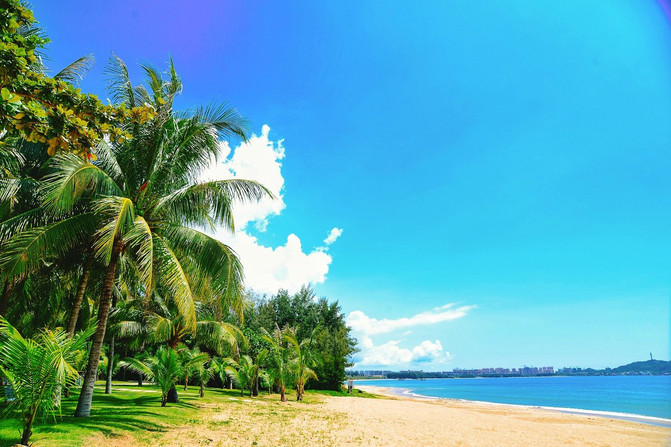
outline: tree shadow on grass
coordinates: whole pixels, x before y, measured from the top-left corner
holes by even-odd
[[[60,441],[67,438],[69,443],[76,445],[83,439],[100,433],[108,437],[118,436],[124,433],[157,433],[164,432],[170,427],[187,421],[179,413],[184,410],[193,411],[198,406],[190,402],[191,396],[184,396],[179,404],[169,404],[165,407],[160,407],[160,394],[152,393],[148,395],[126,392],[109,395],[95,392],[91,415],[87,418],[77,418],[73,416],[78,396],[74,395],[62,401],[61,416],[56,416],[56,421],[52,418],[38,419],[33,429],[34,433],[32,441]],[[0,421],[0,446],[11,445],[20,439],[21,420],[17,419]]]

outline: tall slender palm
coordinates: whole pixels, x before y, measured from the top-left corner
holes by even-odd
[[[309,379],[313,379],[317,380],[317,375],[311,368],[315,362],[315,355],[312,344],[312,337],[307,338],[299,342],[296,336],[296,331],[289,327],[284,334],[284,339],[288,341],[293,351],[293,357],[290,363],[293,373],[297,394],[297,401],[303,400],[305,385]],[[314,333],[318,328],[315,328],[312,333]]]
[[[291,381],[291,369],[289,364],[291,359],[291,350],[287,345],[283,329],[282,331],[277,324],[272,334],[271,334],[264,328],[261,329],[263,335],[263,339],[269,344],[269,354],[271,375],[275,377],[275,382],[279,388],[282,402],[286,402],[286,384]]]
[[[84,380],[75,416],[85,417],[90,415],[96,372],[105,335],[118,264],[122,258],[135,266],[147,297],[155,287],[165,292],[184,318],[186,328],[196,327],[195,301],[207,292],[210,300],[218,305],[221,311],[232,307],[241,311],[243,286],[242,267],[234,252],[227,246],[193,227],[220,225],[233,230],[232,203],[273,196],[257,182],[236,179],[197,183],[200,171],[219,155],[219,138],[236,135],[244,138],[243,122],[235,110],[224,107],[201,108],[189,113],[175,113],[172,108],[174,97],[181,92],[181,83],[171,62],[168,79],[164,80],[158,71],[148,66],[142,67],[147,74],[149,88],[132,86],[122,60],[114,59],[111,68],[113,76],[110,86],[113,99],[132,107],[139,103],[150,103],[156,111],[155,119],[142,126],[135,124],[127,126],[133,139],[116,142],[102,142],[96,149],[97,163],[71,154],[52,158],[51,172],[45,179],[44,206],[55,214],[73,216],[58,222],[59,230],[30,234],[9,241],[11,249],[7,262],[18,270],[25,270],[31,267],[48,246],[73,244],[84,230],[97,226],[93,251],[106,267],[97,313],[98,323],[92,342]]]

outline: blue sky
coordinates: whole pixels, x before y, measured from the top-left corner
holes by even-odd
[[[255,177],[274,186],[282,200],[240,212],[239,235],[222,236],[241,253],[251,286],[262,292],[312,281],[318,294],[340,302],[361,343],[356,366],[367,369],[546,366],[614,366],[649,357],[669,360],[671,277],[671,30],[668,3],[649,0],[488,2],[468,0],[400,2],[309,2],[49,1],[33,1],[36,16],[51,39],[48,64],[56,69],[85,54],[94,53],[98,63],[82,84],[82,90],[105,97],[103,69],[112,50],[129,64],[133,78],[141,81],[139,63],[149,62],[162,68],[171,55],[185,85],[179,108],[227,100],[249,119],[255,136],[249,144],[224,146],[230,157],[212,170],[212,175]]]

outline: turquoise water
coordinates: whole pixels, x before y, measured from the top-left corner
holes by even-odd
[[[634,414],[671,419],[671,376],[588,376],[582,377],[559,376],[555,377],[497,378],[406,380],[375,380],[355,381],[355,384],[399,388],[424,396],[535,406],[566,408]]]

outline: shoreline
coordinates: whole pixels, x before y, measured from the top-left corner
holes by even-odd
[[[532,410],[537,409],[566,414],[570,414],[587,417],[592,416],[607,419],[615,419],[655,426],[666,428],[671,428],[671,419],[645,415],[573,408],[569,408],[515,404],[452,398],[448,398],[432,396],[428,396],[416,393],[407,388],[393,387],[384,387],[369,385],[360,385],[355,387],[363,391],[385,397],[398,398],[421,401],[449,402],[472,403],[473,404],[528,409]]]

